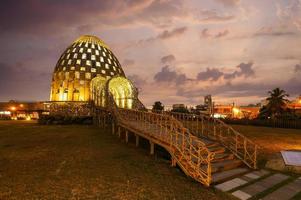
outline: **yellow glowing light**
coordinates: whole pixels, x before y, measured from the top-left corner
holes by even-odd
[[[25,106],[22,104],[20,104],[20,107],[23,108]]]
[[[238,108],[234,108],[232,109],[234,114],[238,114],[240,111]]]
[[[16,107],[13,106],[9,108],[12,110],[13,111],[17,110],[16,109]]]
[[[300,105],[301,103],[301,99],[297,102],[299,102]]]
[[[31,118],[32,117],[28,116],[26,118],[27,121],[31,120]]]

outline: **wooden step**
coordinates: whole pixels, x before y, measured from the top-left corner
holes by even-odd
[[[231,153],[224,152],[226,153],[221,153],[215,154],[214,159],[213,158],[212,162],[218,162],[227,160],[231,160],[235,159],[235,156]]]
[[[217,153],[215,154],[223,153],[227,150],[223,147],[221,146],[213,146],[215,147],[210,147],[208,148],[210,152]]]
[[[212,173],[214,173],[228,170],[236,168],[242,165],[242,161],[236,159],[234,160],[228,160],[212,163]]]

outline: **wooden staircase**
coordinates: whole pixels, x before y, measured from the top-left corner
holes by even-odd
[[[239,174],[247,172],[251,168],[256,168],[257,146],[242,135],[234,131],[234,137],[230,134],[229,127],[221,123],[209,118],[206,122],[203,117],[198,122],[198,118],[194,116],[182,116],[178,117],[171,113],[154,113],[146,110],[142,111],[133,109],[122,109],[117,107],[111,95],[109,93],[109,103],[107,108],[94,108],[96,117],[102,117],[101,113],[109,113],[113,121],[112,126],[112,133],[117,131],[119,136],[122,129],[125,130],[127,138],[129,132],[134,133],[138,138],[142,137],[150,141],[151,145],[159,145],[166,149],[170,154],[172,159],[172,166],[178,165],[183,171],[187,175],[199,182],[207,186],[214,182],[219,182]],[[222,134],[222,128],[224,128],[223,132],[228,134]],[[99,109],[105,112],[98,111]]]

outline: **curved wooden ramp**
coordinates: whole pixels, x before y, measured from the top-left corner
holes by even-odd
[[[125,132],[127,142],[129,132],[136,134],[136,144],[139,143],[139,136],[149,140],[151,145],[151,153],[153,153],[155,144],[159,145],[166,149],[171,155],[173,166],[177,165],[183,170],[185,174],[191,177],[197,181],[207,186],[214,182],[221,181],[234,176],[240,173],[247,172],[247,168],[239,168],[243,163],[252,168],[256,168],[256,160],[257,146],[254,147],[244,141],[242,148],[245,150],[241,150],[241,145],[235,144],[230,144],[238,147],[236,150],[245,151],[244,155],[256,155],[251,157],[251,161],[252,165],[247,162],[250,157],[245,157],[245,160],[217,139],[219,137],[204,137],[204,135],[195,134],[195,132],[190,130],[188,126],[185,127],[183,121],[168,113],[155,113],[147,111],[142,111],[131,109],[122,109],[117,107],[112,100],[108,108],[104,109],[95,108],[96,117],[98,122],[102,120],[102,113],[109,113],[113,121],[112,126],[112,131],[120,136],[122,128]],[[190,123],[197,123],[199,122],[193,119]],[[248,152],[251,149],[256,149],[252,153]],[[231,138],[228,141],[233,142]],[[201,129],[205,129],[204,125]],[[226,141],[224,137],[222,141]],[[209,126],[216,126],[213,124]]]

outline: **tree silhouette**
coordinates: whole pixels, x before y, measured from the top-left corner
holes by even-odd
[[[271,95],[267,98],[266,99],[268,102],[266,106],[263,106],[261,110],[260,111],[260,117],[263,118],[271,118],[273,119],[281,117],[288,109],[287,108],[287,104],[289,101],[286,97],[290,96],[283,90],[279,88],[275,88],[274,90],[268,92],[269,95]]]
[[[163,111],[164,110],[164,106],[160,101],[156,101],[155,103],[154,101],[154,104],[152,108],[153,111]]]

